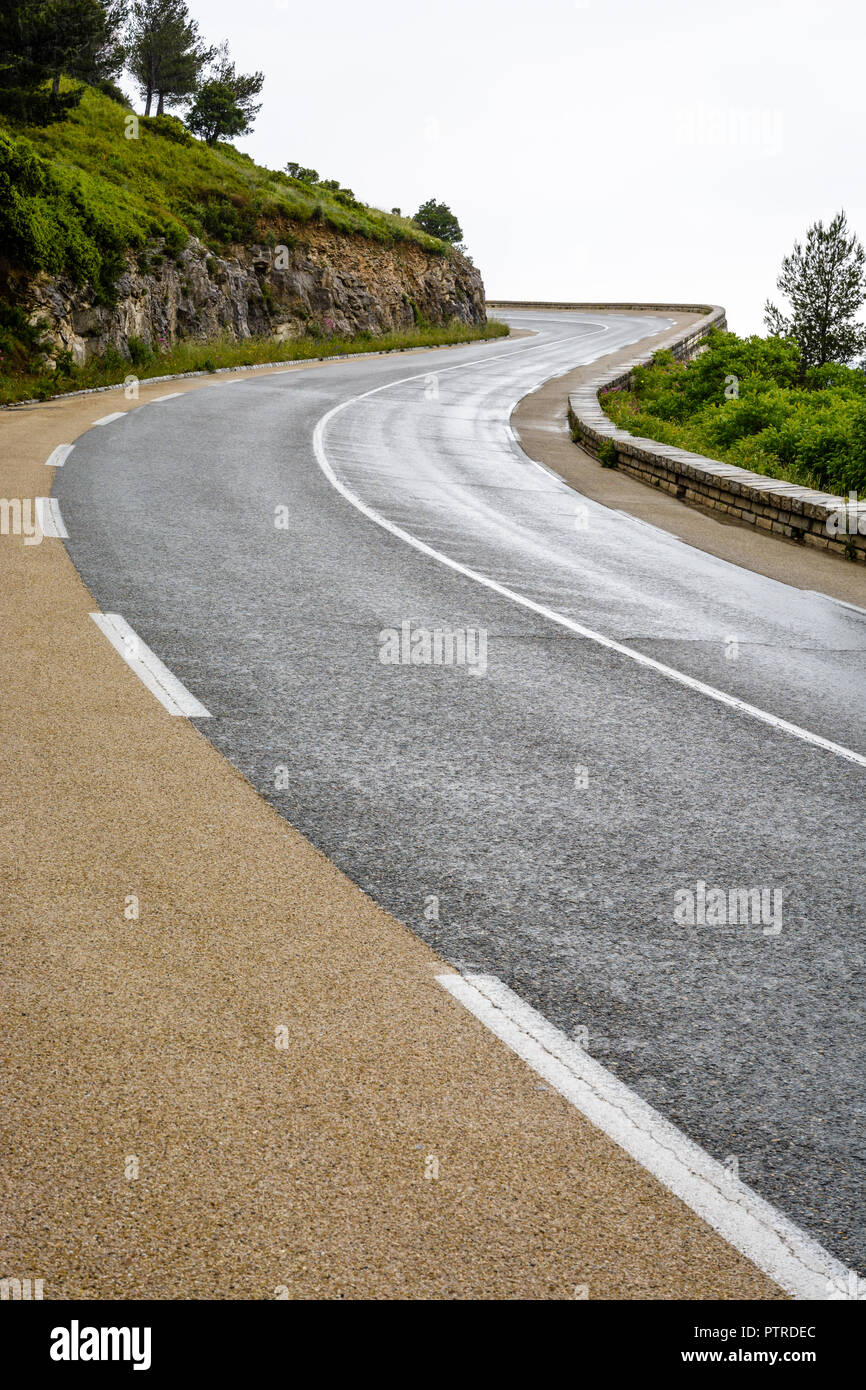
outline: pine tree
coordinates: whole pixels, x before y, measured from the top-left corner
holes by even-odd
[[[0,12],[0,112],[7,116],[33,124],[42,125],[62,119],[79,103],[83,88],[60,93],[57,84],[53,90],[47,90],[46,83],[54,81],[57,68],[56,12],[54,3],[35,3],[31,0],[4,0]]]
[[[463,234],[458,220],[449,207],[443,203],[437,203],[433,198],[420,207],[413,220],[429,234],[454,244],[461,243]]]
[[[820,220],[808,229],[805,248],[797,241],[790,256],[785,257],[777,286],[792,304],[789,318],[768,300],[765,305],[765,324],[770,334],[794,338],[798,344],[803,368],[834,362],[846,363],[866,347],[866,328],[856,321],[856,315],[866,299],[866,253],[858,238],[849,232],[845,211],[840,211],[826,227]]]
[[[127,35],[128,66],[146,101],[145,115],[150,116],[153,97],[157,97],[157,115],[162,115],[166,105],[175,105],[195,91],[202,67],[214,57],[215,50],[204,46],[195,21],[190,17],[185,0],[133,0],[130,25]]]
[[[120,31],[126,19],[127,7],[126,0],[53,0],[46,6],[46,23],[50,31],[53,54],[52,98],[58,98],[61,74],[93,84],[110,79],[118,74],[123,65],[125,54],[120,38]]]
[[[264,73],[239,74],[229,55],[228,46],[225,41],[217,50],[207,80],[199,86],[187,118],[187,123],[191,131],[211,145],[220,139],[246,133],[251,127],[261,105],[253,100],[261,91],[264,81]]]

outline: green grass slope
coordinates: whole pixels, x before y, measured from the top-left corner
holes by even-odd
[[[450,256],[451,245],[429,235],[410,220],[362,204],[347,191],[312,186],[280,171],[267,170],[227,143],[211,147],[193,138],[175,117],[144,118],[91,87],[68,119],[46,128],[14,126],[0,118],[0,404],[122,382],[131,369],[140,377],[368,350],[428,346],[500,336],[508,331],[504,325],[419,324],[409,332],[283,342],[266,339],[177,344],[169,351],[157,352],[138,342],[131,362],[112,349],[78,367],[67,353],[53,353],[54,365],[46,365],[46,346],[15,298],[19,272],[67,276],[76,284],[91,283],[97,301],[110,305],[128,254],[160,239],[160,253],[177,256],[192,234],[218,254],[233,244],[272,244],[292,238],[292,225],[316,222],[385,244],[412,243],[433,255]]]
[[[0,255],[14,266],[92,281],[102,295],[110,298],[112,282],[121,268],[125,249],[143,247],[149,238],[166,237],[169,250],[181,247],[191,233],[218,251],[230,243],[266,240],[283,223],[319,220],[339,230],[388,243],[410,240],[432,253],[447,255],[451,248],[407,220],[361,204],[349,195],[304,184],[282,172],[264,169],[228,144],[210,147],[194,139],[175,118],[138,118],[138,138],[130,138],[133,112],[90,88],[69,119],[52,127],[17,130],[0,120]]]

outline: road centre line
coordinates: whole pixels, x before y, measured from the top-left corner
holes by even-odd
[[[744,1184],[569,1038],[494,976],[473,973],[437,975],[437,982],[583,1114],[745,1257],[796,1299],[847,1300],[860,1285],[850,1270],[785,1216]]]

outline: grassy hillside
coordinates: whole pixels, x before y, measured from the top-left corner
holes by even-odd
[[[621,429],[789,482],[841,494],[854,490],[866,495],[866,372],[841,365],[802,370],[797,345],[790,339],[753,337],[746,339],[715,330],[710,333],[708,350],[686,365],[677,362],[669,352],[658,352],[650,365],[633,372],[633,389],[603,392],[599,398],[608,415]]]
[[[366,206],[345,189],[331,190],[261,167],[226,143],[211,147],[193,138],[175,117],[138,118],[137,138],[126,138],[135,127],[130,109],[91,87],[67,120],[45,128],[19,128],[0,119],[0,404],[124,381],[131,361],[111,348],[79,367],[66,352],[53,354],[54,366],[46,367],[45,345],[9,289],[18,271],[65,275],[78,285],[92,284],[97,302],[111,306],[128,251],[138,252],[139,266],[145,266],[144,247],[160,238],[159,258],[177,257],[192,234],[219,255],[231,245],[291,243],[293,225],[316,222],[387,245],[407,241],[436,256],[450,256],[453,248],[406,219]],[[414,330],[387,334],[277,342],[270,338],[179,343],[160,353],[135,339],[131,367],[139,377],[379,348],[415,347],[499,336],[508,330],[502,325],[433,325],[418,321]]]
[[[181,247],[191,233],[219,251],[229,243],[273,239],[273,231],[286,219],[301,223],[314,220],[382,242],[411,241],[432,252],[448,256],[451,247],[422,231],[413,222],[363,205],[349,195],[309,186],[283,173],[258,167],[248,156],[223,143],[212,148],[194,139],[175,118],[139,118],[138,139],[126,139],[128,109],[90,88],[69,119],[53,127],[15,130],[0,120],[0,252],[17,266],[93,281],[102,295],[109,296],[126,248],[142,248],[149,238],[165,236],[170,249]]]

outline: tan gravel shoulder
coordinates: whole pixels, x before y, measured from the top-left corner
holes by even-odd
[[[22,536],[0,535],[3,712],[0,835],[4,1080],[0,1233],[0,1277],[43,1278],[45,1298],[571,1298],[586,1286],[590,1299],[777,1298],[781,1292],[481,1027],[434,979],[447,968],[419,939],[371,902],[269,807],[191,724],[166,712],[123,663],[88,616],[95,607],[59,540],[26,546]],[[48,455],[112,409],[138,408],[167,387],[143,385],[139,407],[111,395],[63,399],[0,413],[0,491],[6,499],[50,494]],[[209,389],[210,381],[176,382],[177,390]]]

